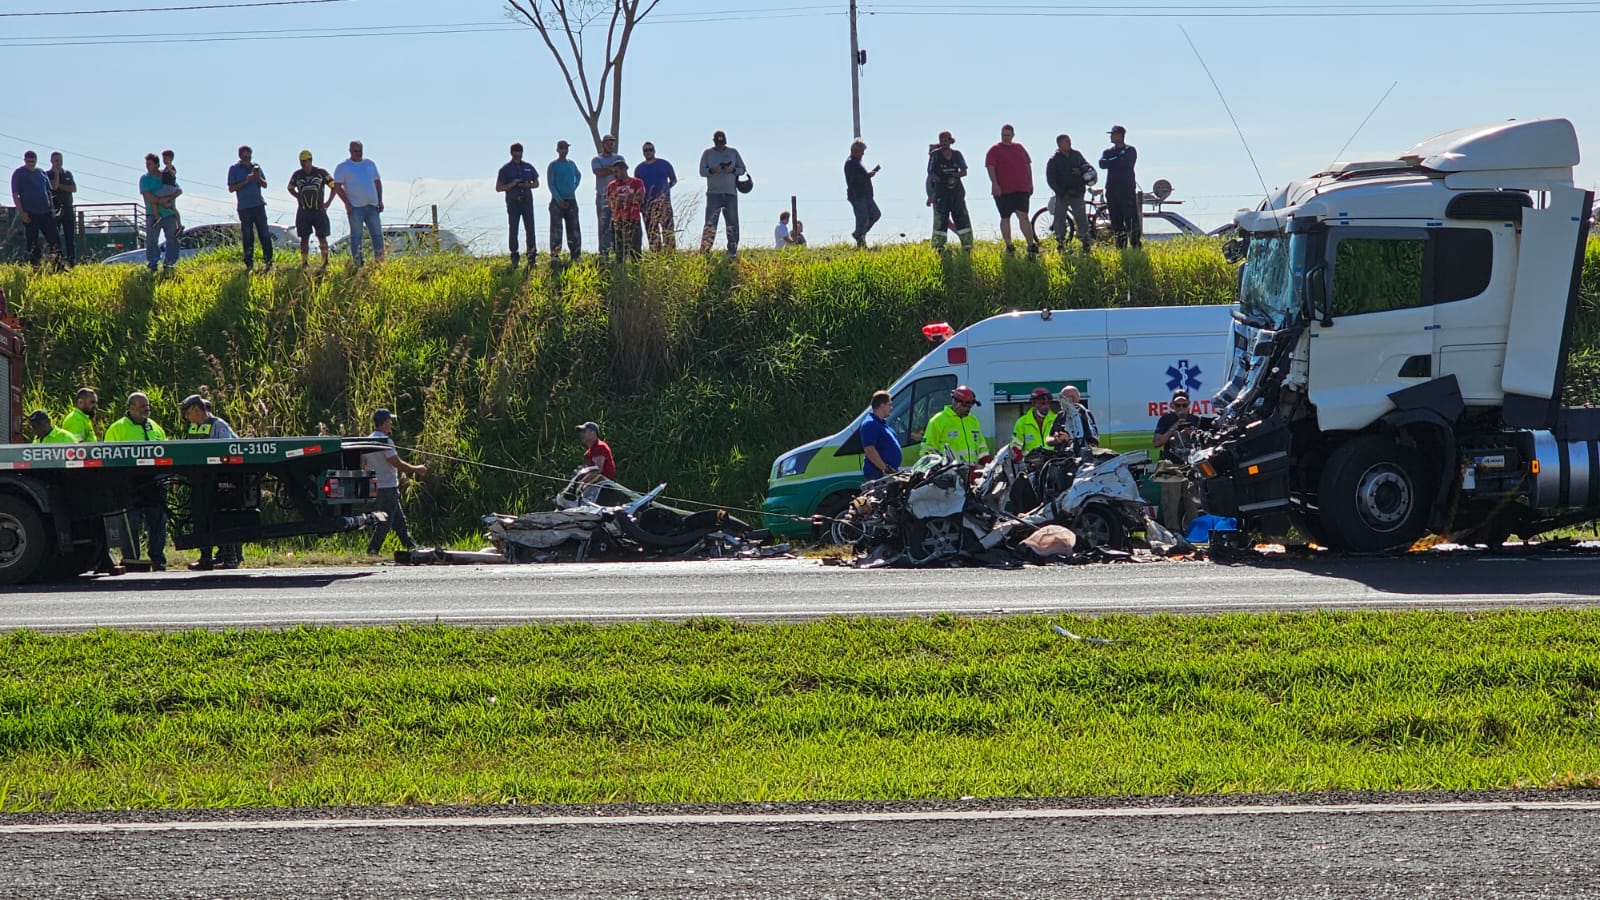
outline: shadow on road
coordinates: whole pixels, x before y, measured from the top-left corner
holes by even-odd
[[[1230,564],[1232,570],[1259,569],[1264,575],[1276,571],[1287,571],[1354,582],[1379,592],[1427,596],[1486,595],[1522,596],[1544,593],[1600,597],[1600,556],[1466,553],[1435,554],[1419,553],[1398,557],[1340,557],[1288,559],[1261,559]]]
[[[234,588],[247,588],[253,590],[279,590],[324,588],[336,583],[369,577],[376,573],[364,571],[344,573],[282,573],[269,570],[257,570],[250,572],[216,572],[199,575],[183,573],[161,573],[128,577],[83,577],[67,582],[23,585],[24,589],[33,594],[84,593],[115,593],[127,591],[213,591]]]

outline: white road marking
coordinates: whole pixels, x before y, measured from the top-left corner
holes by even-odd
[[[810,825],[893,823],[905,822],[1194,818],[1312,815],[1434,815],[1442,813],[1534,813],[1567,812],[1600,813],[1600,801],[1482,801],[1478,802],[1254,805],[1201,807],[1123,807],[1068,809],[937,810],[897,812],[678,814],[420,817],[94,823],[0,824],[0,835],[102,833],[360,830],[369,829],[651,826]]]

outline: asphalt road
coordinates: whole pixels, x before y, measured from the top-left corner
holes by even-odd
[[[412,622],[499,624],[546,620],[618,620],[718,616],[748,620],[801,619],[831,615],[871,615],[1159,612],[1194,614],[1259,610],[1546,607],[1600,605],[1600,558],[1593,555],[1492,557],[1439,554],[1407,558],[1322,559],[1227,566],[1195,561],[1018,568],[1014,569],[856,570],[797,560],[350,568],[124,575],[55,586],[23,586],[0,596],[0,629],[79,630],[102,626],[127,629],[270,627],[298,624],[377,624]]]
[[[27,817],[0,820],[0,898],[242,898],[246,897],[445,898],[573,897],[846,898],[1282,897],[1311,898],[1600,898],[1600,800],[1590,793],[1517,803],[1495,798],[1374,798],[1318,806],[1208,805],[1073,808],[952,803],[930,808],[853,804],[795,810],[770,807],[644,812],[637,810],[437,813],[396,816],[394,812],[215,815],[134,825]]]

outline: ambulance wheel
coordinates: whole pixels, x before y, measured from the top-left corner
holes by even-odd
[[[1427,476],[1417,449],[1399,444],[1387,436],[1365,435],[1348,441],[1333,452],[1323,471],[1319,487],[1320,515],[1330,548],[1350,552],[1376,552],[1409,547],[1425,534],[1427,516],[1434,485]]]
[[[42,515],[28,502],[12,494],[0,494],[0,584],[17,584],[35,575],[51,542]]]

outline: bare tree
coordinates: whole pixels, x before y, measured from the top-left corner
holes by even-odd
[[[596,152],[600,152],[602,133],[620,136],[623,65],[634,27],[654,9],[661,0],[508,0],[508,13],[514,19],[520,18],[535,28],[558,63],[568,84],[571,97],[590,129]],[[594,61],[586,54],[585,31],[602,25],[605,29],[605,49],[597,80],[593,76]],[[610,104],[609,128],[602,130],[601,125],[609,98]]]

